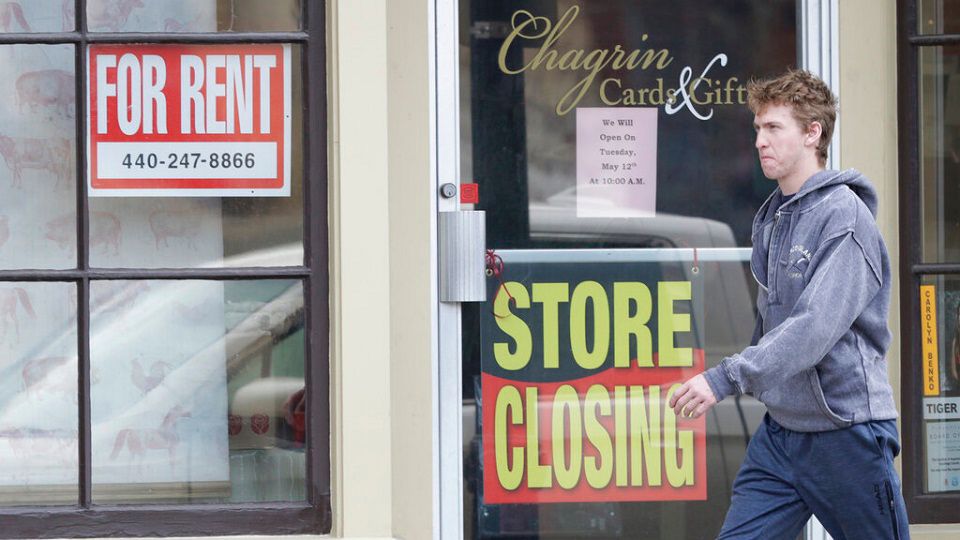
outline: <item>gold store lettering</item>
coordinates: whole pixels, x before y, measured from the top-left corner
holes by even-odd
[[[554,25],[548,17],[534,16],[530,11],[520,10],[514,13],[511,21],[512,29],[500,49],[498,58],[499,68],[505,74],[514,75],[543,68],[548,71],[552,70],[567,71],[583,70],[589,72],[558,101],[556,111],[558,115],[565,115],[580,102],[600,72],[609,66],[616,70],[624,69],[633,70],[638,68],[644,70],[654,67],[662,71],[674,61],[668,49],[634,49],[628,53],[618,44],[612,49],[595,49],[589,52],[583,49],[571,49],[562,54],[552,48],[577,18],[580,6],[571,6]],[[518,68],[507,66],[507,56],[514,41],[535,40],[544,40],[533,58],[526,64]],[[643,33],[640,40],[647,41],[648,35]]]

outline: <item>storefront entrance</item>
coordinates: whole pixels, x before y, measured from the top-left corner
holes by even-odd
[[[806,2],[744,0],[706,8],[702,3],[663,1],[460,0],[458,5],[438,5],[439,173],[460,176],[460,202],[440,199],[440,211],[485,211],[487,300],[441,311],[441,328],[461,334],[459,344],[441,343],[442,532],[469,539],[646,538],[671,540],[713,538],[722,523],[730,499],[733,480],[750,437],[765,412],[752,397],[728,399],[699,421],[678,420],[665,404],[674,385],[746,346],[753,334],[756,286],[748,265],[751,216],[775,186],[761,174],[753,147],[752,115],[745,105],[747,81],[801,65],[797,36]],[[463,403],[457,419],[448,409],[455,396]],[[455,439],[463,452],[455,464],[450,457]],[[443,357],[460,353],[457,367]],[[455,19],[460,32],[444,28]]]

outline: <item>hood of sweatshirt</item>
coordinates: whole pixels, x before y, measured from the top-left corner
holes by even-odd
[[[762,286],[767,286],[767,269],[765,263],[768,259],[769,237],[773,223],[779,212],[789,212],[791,222],[788,227],[792,228],[801,211],[809,210],[829,200],[836,192],[836,186],[845,185],[861,200],[875,219],[878,211],[878,197],[875,189],[870,181],[856,169],[840,170],[823,170],[816,173],[807,180],[793,197],[786,201],[780,189],[775,189],[760,207],[754,217],[752,229],[752,240],[754,249],[752,265],[755,277]]]

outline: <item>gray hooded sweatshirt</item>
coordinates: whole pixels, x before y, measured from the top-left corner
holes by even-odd
[[[868,421],[896,418],[897,414],[891,386],[888,381],[885,354],[892,338],[887,325],[891,288],[890,265],[885,245],[876,225],[877,195],[865,176],[852,169],[840,172],[832,170],[821,171],[808,179],[797,194],[785,202],[779,188],[762,205],[753,222],[751,268],[759,285],[757,326],[751,346],[704,373],[718,401],[733,393],[751,394],[764,403],[773,419],[789,429],[808,432],[833,430]]]

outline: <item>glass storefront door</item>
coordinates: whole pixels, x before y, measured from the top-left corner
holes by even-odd
[[[748,345],[754,328],[756,285],[748,267],[751,217],[776,184],[762,176],[753,146],[752,115],[745,106],[747,81],[798,65],[796,0],[738,0],[720,3],[667,0],[459,0],[460,182],[478,185],[479,201],[461,207],[486,211],[488,301],[462,307],[463,537],[468,539],[643,538],[671,540],[713,538],[721,525],[746,445],[765,411],[752,397],[725,400],[699,421],[678,420],[665,404],[675,384]]]

